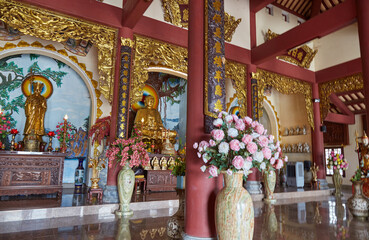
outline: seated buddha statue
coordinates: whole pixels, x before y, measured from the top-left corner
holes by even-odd
[[[134,123],[136,127],[141,133],[144,139],[153,140],[155,143],[155,145],[160,145],[164,142],[166,138],[170,138],[170,142],[174,143],[177,134],[176,131],[165,129],[162,122],[160,114],[157,109],[154,108],[154,104],[155,100],[153,96],[147,96],[144,102],[145,104],[145,108],[139,109],[137,112]]]

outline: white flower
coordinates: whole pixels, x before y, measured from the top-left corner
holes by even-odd
[[[245,160],[243,167],[244,171],[249,171],[247,170],[251,169],[252,165],[252,162],[246,161]]]
[[[266,166],[265,162],[262,162],[260,165],[260,169],[263,170],[267,167]]]
[[[199,157],[200,159],[202,155],[201,154],[201,153],[197,152],[198,159]]]
[[[227,172],[228,175],[232,175],[233,174],[232,170],[228,169]]]
[[[229,128],[227,133],[229,134],[227,135],[233,138],[237,137],[238,136],[238,132],[237,129],[233,128]]]
[[[284,161],[287,162],[288,162],[288,156],[285,156]]]
[[[202,172],[205,172],[206,168],[206,166],[204,165],[202,166],[200,167],[202,168],[200,168]]]
[[[203,158],[204,163],[207,163],[209,159],[208,160],[208,155],[206,153],[202,155],[202,160]]]
[[[274,154],[274,158],[277,159],[279,158],[279,152],[277,152]]]
[[[263,151],[259,151],[253,154],[253,159],[260,163],[261,162],[263,161],[264,156],[262,152]]]
[[[242,142],[240,142],[239,145],[240,149],[243,149],[247,146]]]
[[[198,143],[196,141],[193,145],[193,148],[196,149],[198,148]]]
[[[231,115],[227,115],[225,118],[225,119],[227,123],[231,123],[233,121],[233,117]]]
[[[251,134],[252,138],[255,139],[259,137],[261,135],[255,132]]]
[[[220,143],[218,147],[219,153],[222,153],[227,155],[229,150],[229,144],[225,142],[221,142],[223,143]]]
[[[201,147],[198,147],[198,151],[201,152],[203,151],[203,147],[199,146]]]
[[[214,120],[213,123],[214,126],[219,127],[223,124],[223,120],[220,118],[218,118]]]

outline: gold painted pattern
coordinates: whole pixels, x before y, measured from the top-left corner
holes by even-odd
[[[182,47],[177,46],[156,40],[140,36],[135,36],[135,45],[134,68],[132,79],[131,89],[130,94],[131,101],[131,105],[141,100],[142,96],[142,91],[148,78],[148,66],[162,66],[177,71],[187,74],[187,49]]]
[[[99,83],[99,88],[104,97],[111,102],[113,95],[115,56],[115,50],[117,35],[117,29],[78,19],[55,12],[38,8],[36,7],[11,0],[0,0],[0,19],[10,26],[17,29],[24,34],[47,40],[62,42],[66,41],[68,38],[88,40],[92,42],[98,49],[98,67],[100,76]]]
[[[228,78],[232,80],[232,84],[236,91],[236,94],[238,101],[240,112],[240,116],[243,117],[247,116],[247,89],[246,68],[247,70],[246,65],[242,64],[232,61],[226,61],[225,68],[225,74],[226,78]]]
[[[121,44],[122,46],[126,46],[132,48],[134,47],[134,42],[133,40],[129,38],[125,38],[121,37]]]
[[[311,98],[312,100],[312,88],[310,84],[306,82],[292,78],[288,77],[264,70],[258,69],[256,74],[254,75],[258,81],[258,109],[261,109],[263,106],[264,90],[267,85],[270,85],[283,94],[303,94],[305,98],[305,105],[307,113],[308,121],[312,128],[314,130],[313,112],[312,103]],[[260,111],[260,118],[262,114]]]
[[[320,100],[321,114],[321,118],[323,121],[326,117],[329,111],[330,107],[330,103],[329,96],[333,93],[338,93],[355,90],[359,90],[364,88],[362,73],[358,73],[353,75],[337,79],[323,83],[319,84],[319,93],[321,101]]]
[[[6,50],[19,47],[31,47],[44,48],[50,51],[57,52],[62,55],[65,56],[69,57],[67,53],[64,49],[62,50],[57,50],[54,46],[50,44],[44,47],[42,44],[37,41],[34,42],[30,44],[25,41],[21,40],[17,45],[8,42],[3,46],[5,47],[0,47],[0,52]],[[101,93],[99,89],[98,88],[98,82],[94,80],[93,79],[93,73],[87,70],[85,64],[81,63],[79,63],[77,58],[68,57],[77,64],[86,74],[89,77],[92,84],[95,90],[96,97],[97,101],[97,114],[96,119],[100,118],[103,112],[100,108],[102,106],[102,102],[100,99]]]
[[[281,141],[281,137],[282,135],[281,131],[280,122],[277,111],[276,112],[275,107],[268,98],[264,96],[264,100],[267,101],[272,108],[273,111],[275,115],[276,116],[278,129],[277,128],[278,134],[278,140]]]

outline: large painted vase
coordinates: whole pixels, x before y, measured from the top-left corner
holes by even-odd
[[[334,169],[333,171],[334,171],[332,178],[333,178],[333,182],[335,189],[335,193],[333,193],[337,196],[341,196],[342,194],[341,190],[342,188],[342,183],[343,179],[338,169]]]
[[[133,215],[133,211],[130,208],[130,204],[134,188],[135,178],[134,171],[129,167],[129,163],[127,162],[125,166],[122,168],[118,174],[118,186],[119,206],[119,210],[116,211],[116,215],[121,216],[128,216]]]
[[[276,200],[273,195],[275,189],[276,183],[276,174],[274,170],[267,170],[263,172],[264,184],[264,192],[265,196],[263,200],[268,203],[272,203],[276,202]]]
[[[249,240],[253,239],[254,225],[254,216],[253,203],[250,195],[243,186],[243,172],[233,173],[231,176],[224,172],[223,174],[225,187],[218,193],[216,200],[215,211],[216,229],[219,240]]]
[[[362,188],[363,182],[361,181],[355,181],[354,183],[353,181],[354,191],[355,191],[353,196],[352,196],[347,200],[347,204],[349,209],[351,213],[355,218],[364,219],[368,217],[369,215],[369,200],[364,197],[362,193]]]

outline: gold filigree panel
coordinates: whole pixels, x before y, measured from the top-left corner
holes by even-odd
[[[97,103],[97,114],[96,119],[97,119],[101,116],[103,112],[100,108],[102,106],[103,102],[100,100],[101,94],[100,90],[97,88],[98,84],[98,82],[93,79],[93,74],[92,72],[87,70],[85,64],[79,62],[77,58],[73,56],[68,56],[68,54],[64,49],[60,50],[58,50],[51,44],[44,46],[40,43],[36,41],[30,44],[27,42],[22,40],[16,45],[13,43],[8,42],[3,46],[5,47],[0,47],[0,52],[6,50],[16,48],[33,47],[38,48],[42,48],[46,49],[50,51],[56,52],[64,56],[68,57],[80,67],[86,74],[89,78],[95,90],[96,97]]]
[[[69,38],[87,40],[91,41],[98,48],[98,67],[100,76],[99,81],[99,88],[104,97],[111,102],[113,95],[115,56],[115,48],[117,40],[117,29],[112,28],[94,23],[74,18],[54,12],[38,8],[33,6],[10,0],[0,0],[0,20],[12,27],[27,35],[33,36],[42,39],[60,42],[64,42]]]
[[[258,81],[257,85],[258,89],[258,108],[262,110],[263,104],[264,94],[264,90],[267,85],[270,85],[283,94],[303,94],[305,98],[305,105],[307,113],[308,121],[312,128],[314,129],[313,113],[312,100],[312,88],[310,84],[293,78],[288,77],[264,70],[258,69],[257,71],[256,78]]]
[[[321,101],[320,103],[321,111],[321,118],[323,121],[326,117],[329,111],[330,107],[330,103],[329,96],[333,93],[338,93],[355,90],[359,90],[364,88],[362,73],[358,73],[353,75],[337,79],[327,82],[319,84],[319,93]]]
[[[162,5],[164,12],[164,20],[171,23],[176,26],[186,28],[188,28],[188,0],[162,0]],[[233,35],[235,31],[242,19],[241,18],[237,19],[233,16],[225,12],[224,23],[224,38],[226,42],[231,42]],[[180,6],[184,7],[182,16],[181,11]]]
[[[142,96],[142,91],[148,78],[148,68],[151,66],[160,66],[164,67],[187,74],[187,49],[185,48],[152,39],[140,36],[135,36],[135,45],[134,68],[132,79],[130,95],[131,101],[131,105],[141,100]]]
[[[232,84],[236,91],[236,95],[238,100],[240,111],[240,116],[244,117],[247,116],[247,88],[246,69],[247,71],[246,65],[231,61],[226,61],[225,68],[225,72],[226,78],[230,79],[232,80]]]

